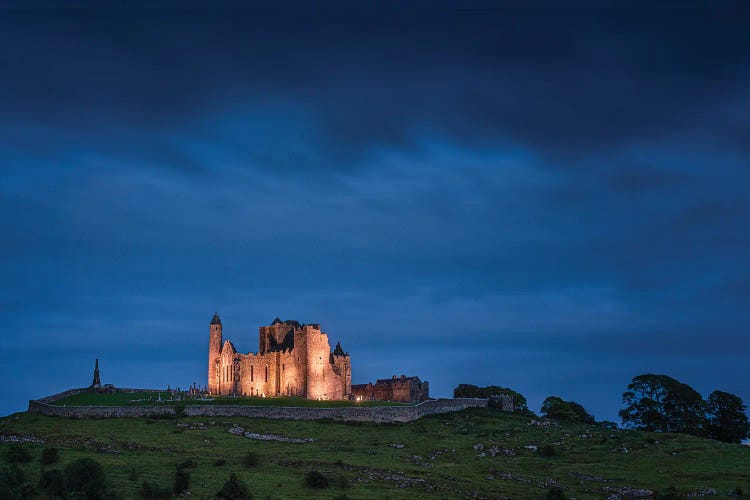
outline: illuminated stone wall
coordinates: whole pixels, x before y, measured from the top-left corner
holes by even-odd
[[[215,348],[217,338],[221,342],[221,324],[215,325],[218,319],[216,315],[210,329],[209,356],[209,393],[219,395],[254,396],[295,396],[313,399],[345,399],[351,394],[351,357],[341,351],[332,353],[327,334],[317,324],[301,325],[295,321],[283,322],[277,318],[272,325],[259,327],[259,353],[238,353],[232,343],[225,339],[218,352]]]

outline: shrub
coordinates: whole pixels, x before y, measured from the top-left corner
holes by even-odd
[[[227,461],[224,459],[219,459],[214,462],[214,466],[222,466],[226,465]]]
[[[128,480],[131,481],[136,481],[140,475],[134,467],[129,468],[128,476]]]
[[[316,470],[310,470],[307,474],[305,478],[305,483],[308,487],[315,488],[324,488],[328,486],[328,480],[320,471]]]
[[[141,488],[139,492],[141,498],[151,500],[155,500],[168,499],[172,498],[172,492],[169,488],[165,487],[161,487],[153,484],[147,481],[143,481]]]
[[[537,448],[537,452],[540,456],[545,457],[552,457],[556,455],[556,451],[554,447],[552,445],[546,444],[548,445],[544,445]]]
[[[657,491],[655,496],[655,500],[678,500],[686,498],[686,496],[679,493],[674,485],[671,486],[661,491]]]
[[[18,499],[22,498],[22,489],[24,482],[24,475],[22,470],[15,464],[10,464],[12,465],[0,468],[0,498],[5,499]]]
[[[22,463],[29,462],[33,459],[31,455],[25,446],[18,444],[14,443],[10,444],[6,452],[6,458],[9,463]]]
[[[339,475],[337,479],[337,483],[339,487],[345,489],[350,487],[350,483],[348,478],[344,475]]]
[[[545,500],[568,500],[562,489],[558,487],[553,487],[546,492],[543,498]]]
[[[249,468],[257,466],[259,463],[259,459],[258,455],[254,452],[250,451],[243,458],[243,463],[245,467]]]
[[[191,459],[187,459],[180,461],[177,465],[177,470],[183,469],[194,468],[198,465]]]
[[[243,500],[252,498],[245,484],[239,481],[236,474],[232,473],[228,480],[217,494],[217,498],[231,500]]]
[[[189,471],[185,469],[177,469],[175,476],[175,480],[173,488],[174,495],[179,495],[189,490],[191,476]]]
[[[47,465],[57,462],[59,458],[58,448],[48,447],[43,449],[41,457],[41,463]]]
[[[566,401],[559,397],[555,396],[550,396],[544,400],[541,410],[541,415],[546,418],[575,423],[579,423],[592,424],[596,423],[595,418],[585,410],[583,406],[573,401]]]
[[[99,498],[105,496],[106,492],[106,481],[104,471],[101,465],[95,460],[88,458],[82,458],[68,464],[64,471],[64,486],[67,493],[75,495],[83,496],[87,498]]]
[[[39,488],[48,496],[54,498],[64,498],[64,478],[62,470],[56,469],[43,471],[40,477],[39,484]]]

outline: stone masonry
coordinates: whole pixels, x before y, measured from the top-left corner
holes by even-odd
[[[276,319],[270,325],[259,327],[259,349],[257,353],[239,353],[231,341],[223,339],[222,324],[216,313],[209,326],[208,375],[208,392],[213,395],[258,396],[293,396],[319,400],[344,399],[351,395],[351,356],[343,350],[339,343],[332,352],[326,332],[322,331],[319,324],[301,324],[297,321]]]

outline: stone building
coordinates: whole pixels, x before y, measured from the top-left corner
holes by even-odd
[[[389,379],[378,379],[374,385],[372,383],[352,385],[351,390],[353,397],[359,400],[372,400],[406,402],[420,402],[429,399],[429,386],[427,381],[422,382],[417,376],[407,377],[404,374],[399,377],[395,376]]]
[[[294,396],[312,399],[345,399],[351,395],[351,363],[349,354],[344,352],[340,343],[331,351],[327,334],[321,330],[319,324],[302,324],[293,320],[282,321],[277,317],[270,325],[259,327],[259,349],[257,353],[239,353],[231,341],[223,339],[222,322],[216,313],[210,324],[208,366],[208,393],[216,395],[259,396]]]

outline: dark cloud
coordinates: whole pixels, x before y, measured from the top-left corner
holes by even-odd
[[[615,419],[620,393],[632,376],[645,371],[668,372],[705,391],[723,387],[750,398],[734,381],[750,375],[736,357],[748,354],[745,273],[750,249],[746,131],[749,71],[747,21],[738,11],[701,9],[522,9],[405,11],[130,9],[7,10],[0,16],[0,66],[5,69],[0,90],[0,283],[0,320],[6,326],[0,375],[20,380],[0,411],[20,410],[26,398],[87,382],[92,358],[102,358],[105,378],[119,385],[185,385],[204,376],[205,325],[217,308],[240,351],[255,349],[257,327],[279,316],[319,322],[355,356],[355,380],[365,380],[409,371],[430,380],[436,395],[447,395],[458,382],[507,384],[527,393],[535,406],[552,393],[580,400],[602,418]],[[27,373],[18,359],[35,359],[45,369]],[[725,377],[710,366],[732,366]]]

